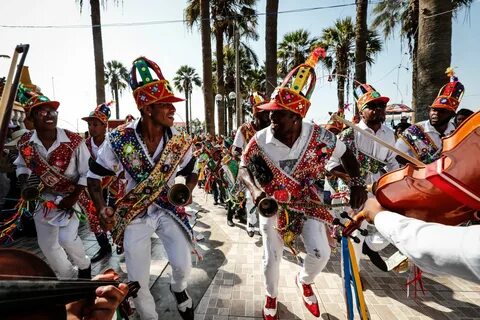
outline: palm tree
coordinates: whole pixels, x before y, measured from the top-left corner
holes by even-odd
[[[182,65],[177,71],[175,76],[173,80],[173,83],[176,89],[180,92],[184,92],[186,100],[185,110],[186,114],[186,123],[187,133],[190,133],[189,116],[189,103],[191,103],[191,96],[193,85],[200,87],[201,85],[201,80],[199,76],[194,68],[187,65]]]
[[[355,79],[361,83],[366,83],[366,63],[361,63],[366,60],[367,40],[368,29],[367,24],[367,20],[368,0],[357,0],[356,9],[357,7],[356,14],[355,39]],[[355,81],[353,86],[356,87]]]
[[[444,41],[451,43],[451,31],[447,31],[451,28],[452,17],[462,8],[469,8],[473,0],[430,1],[408,0],[398,1],[382,0],[374,7],[373,12],[375,17],[371,27],[375,28],[382,28],[385,38],[392,36],[397,26],[400,25],[400,37],[407,38],[412,62],[412,107],[416,112],[417,120],[421,120],[427,118],[427,108],[435,98],[441,85],[445,82],[444,73],[445,69],[450,65],[451,51],[451,44],[444,46]],[[418,65],[420,61],[418,55],[420,26],[419,21],[423,20],[422,32],[426,32],[421,37],[428,41],[422,44],[422,61],[421,65],[422,71],[422,85],[420,86]],[[447,34],[439,35],[434,35],[433,44],[430,40],[430,33],[432,28],[438,32],[442,31],[442,26],[440,30],[432,25],[438,26],[438,24],[451,24],[446,30]],[[424,59],[432,59],[432,53],[436,59],[442,58],[442,60],[435,60],[433,70],[423,69],[429,67],[429,62]],[[436,51],[442,52],[442,57],[434,55]],[[427,17],[433,13],[442,13],[434,17]],[[439,39],[435,36],[448,36],[450,40],[445,38]],[[420,11],[420,3],[422,2],[422,8],[426,11]],[[435,82],[430,82],[428,78],[435,79]],[[445,10],[440,10],[448,7],[451,9]],[[422,19],[420,19],[420,12],[422,12]],[[437,6],[441,1],[441,7]],[[441,21],[436,17],[442,18]]]
[[[266,0],[266,13],[267,11],[266,20],[265,42],[266,58],[265,66],[266,78],[266,89],[265,87],[266,96],[270,97],[271,94],[277,85],[277,28],[278,10],[279,0]]]
[[[100,0],[90,0],[91,14],[91,19],[93,39],[94,55],[95,69],[96,89],[96,93],[97,105],[105,102],[104,62],[103,51],[103,47],[101,27]],[[80,11],[82,11],[84,0],[74,0],[80,5]],[[114,0],[115,3],[118,3],[118,0]]]
[[[105,83],[109,85],[116,104],[116,119],[121,119],[119,114],[120,108],[119,97],[126,88],[128,88],[129,76],[128,70],[126,68],[121,62],[114,60],[107,62],[104,70],[105,76]]]
[[[282,78],[287,75],[289,71],[298,65],[305,62],[313,48],[318,44],[318,38],[310,36],[310,32],[304,29],[299,29],[285,34],[281,42],[279,43],[277,52],[279,73]]]
[[[319,44],[326,49],[328,57],[324,62],[325,66],[330,70],[334,69],[332,73],[337,77],[337,86],[338,108],[344,108],[345,102],[345,82],[350,83],[351,68],[355,63],[355,33],[351,17],[347,17],[343,19],[337,19],[334,26],[323,29]],[[376,54],[382,50],[382,44],[377,33],[368,29],[367,36],[367,52],[365,60],[368,65],[371,65]]]
[[[241,30],[248,35],[252,35],[252,30],[255,35],[256,19],[255,10],[252,8],[257,0],[214,0],[210,2],[211,15],[213,23],[211,27],[214,33],[216,45],[217,68],[216,69],[216,82],[217,92],[223,96],[225,95],[224,68],[223,59],[224,35],[227,35],[227,38],[233,36],[235,27]],[[189,0],[187,8],[185,10],[185,20],[190,28],[196,23],[200,17],[200,12],[198,4],[199,0]],[[226,132],[224,114],[224,110],[218,107],[218,122],[219,132],[225,134]]]

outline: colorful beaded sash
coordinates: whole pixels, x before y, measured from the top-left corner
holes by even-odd
[[[83,139],[78,135],[67,130],[64,130],[71,142],[67,143],[63,143],[50,154],[47,160],[40,156],[35,145],[29,141],[34,132],[25,133],[20,140],[18,145],[20,154],[21,154],[27,166],[33,173],[39,177],[46,190],[50,190],[62,194],[74,192],[77,183],[63,175],[68,166],[74,151],[78,148]],[[93,204],[87,193],[84,189],[81,193],[78,199],[78,203],[84,213],[90,214],[95,211]]]
[[[122,164],[124,168],[137,183],[137,185],[115,204],[115,209],[116,221],[112,233],[113,240],[117,245],[122,246],[124,233],[126,227],[130,222],[147,209],[150,205],[155,204],[165,209],[168,214],[183,227],[188,239],[192,240],[192,230],[184,211],[179,210],[167,201],[167,196],[169,188],[168,182],[175,173],[178,166],[191,145],[191,139],[185,135],[174,135],[167,143],[157,163],[153,165],[146,151],[146,147],[142,146],[133,128],[122,127],[110,133],[109,138],[114,152]]]
[[[375,174],[379,172],[383,168],[386,166],[386,162],[379,160],[374,157],[363,152],[357,148],[355,141],[355,133],[352,128],[348,128],[341,132],[338,138],[343,141],[348,148],[355,154],[358,161],[360,165],[360,173],[363,178],[369,173]]]
[[[415,124],[406,129],[400,137],[410,148],[414,154],[416,158],[426,164],[431,163],[439,159],[441,154],[440,149],[433,141],[428,134],[424,132],[423,128],[419,125]]]
[[[336,137],[330,132],[316,125],[311,129],[308,143],[303,151],[291,173],[286,173],[275,164],[258,144],[256,138],[251,140],[244,154],[244,162],[256,178],[267,195],[274,198],[279,204],[280,208],[277,223],[277,228],[286,245],[291,246],[296,236],[301,233],[305,216],[331,223],[333,218],[322,202],[322,196],[314,183],[324,177],[324,167],[330,158],[336,144]]]

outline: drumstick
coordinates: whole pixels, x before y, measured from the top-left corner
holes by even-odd
[[[423,163],[417,159],[399,150],[387,143],[377,137],[369,132],[365,130],[360,128],[356,125],[349,121],[336,115],[336,114],[331,115],[334,119],[339,121],[346,125],[370,138],[405,159],[419,167],[425,167],[425,164]]]

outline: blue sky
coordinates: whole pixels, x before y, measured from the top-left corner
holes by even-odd
[[[42,88],[44,94],[61,102],[59,125],[72,130],[86,131],[86,123],[78,119],[88,114],[96,105],[92,37],[90,25],[90,2],[86,0],[81,14],[75,0],[18,0],[14,1],[0,1],[0,25],[12,25],[16,26],[31,25],[37,26],[84,25],[76,28],[0,28],[0,54],[11,54],[17,43],[29,43],[31,48],[26,61],[33,81]],[[196,28],[190,31],[181,23],[174,23],[137,26],[104,26],[102,30],[105,61],[119,60],[129,68],[132,60],[142,54],[157,62],[168,80],[172,80],[177,69],[184,64],[192,65],[202,75],[200,34]],[[460,107],[478,110],[480,105],[479,66],[478,55],[480,44],[477,40],[480,29],[480,2],[476,0],[472,5],[469,16],[462,11],[454,22],[452,64],[467,89]],[[400,37],[396,37],[385,42],[384,49],[377,57],[374,64],[367,72],[367,81],[376,87],[381,93],[390,97],[392,102],[403,102],[409,104],[411,97],[411,65],[406,45],[400,43]],[[107,1],[106,9],[102,11],[102,24],[181,20],[186,1],[146,0],[124,0],[123,5],[114,6],[113,1]],[[339,8],[280,14],[278,20],[278,36],[279,42],[285,33],[301,28],[309,30],[312,35],[320,35],[323,28],[331,26],[337,18],[355,15],[355,6]],[[326,118],[327,112],[336,109],[336,83],[326,81],[327,72],[318,67],[317,74],[319,79],[312,100],[312,106],[306,118],[322,122]],[[353,3],[354,0],[282,0],[278,11]],[[265,58],[264,45],[265,16],[258,16],[260,41],[250,43],[262,62]],[[138,114],[130,91],[126,91],[120,101],[122,119],[128,114]],[[193,93],[193,116],[203,119],[203,97],[200,89],[196,88]],[[0,59],[0,75],[6,75],[9,65],[9,60]],[[184,116],[184,105],[179,103],[177,121],[181,121]],[[265,0],[257,2],[257,11],[265,13]],[[107,90],[107,100],[112,98]]]

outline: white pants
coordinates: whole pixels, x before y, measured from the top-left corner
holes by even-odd
[[[49,264],[56,273],[58,277],[70,279],[75,276],[75,270],[72,264],[67,257],[67,253],[73,262],[80,269],[87,269],[90,265],[90,260],[85,251],[82,241],[78,235],[78,231],[79,221],[74,213],[70,219],[65,219],[61,226],[55,226],[48,222],[49,219],[55,217],[60,211],[53,209],[44,218],[43,205],[39,205],[34,216],[34,220],[37,233],[37,239],[39,246],[46,258]]]
[[[313,283],[315,278],[323,269],[326,265],[330,257],[331,251],[327,237],[326,228],[324,223],[314,219],[307,219],[304,223],[302,234],[301,233],[307,254],[300,275],[300,282],[308,284]],[[277,297],[278,293],[279,269],[283,253],[283,241],[275,227],[277,223],[277,216],[266,218],[260,215],[260,227],[263,237],[264,257],[263,255],[266,293],[271,297]],[[294,278],[290,279],[293,283]]]
[[[256,210],[251,211],[255,206],[252,198],[249,191],[247,189],[246,192],[246,198],[245,207],[247,218],[247,225],[246,227],[247,231],[257,231],[259,230],[258,223],[258,211]]]
[[[134,300],[136,308],[142,320],[156,320],[159,318],[155,308],[155,302],[149,288],[151,253],[151,237],[154,232],[158,235],[162,242],[168,257],[172,271],[171,287],[173,291],[180,292],[186,289],[187,285],[187,280],[191,271],[191,247],[184,233],[179,225],[168,214],[163,211],[157,210],[155,214],[143,216],[132,221],[126,228],[124,238],[124,246],[128,277],[130,281],[138,281],[141,287],[136,298]]]

